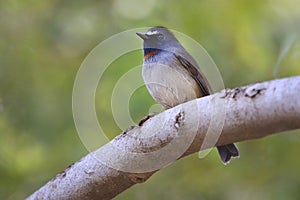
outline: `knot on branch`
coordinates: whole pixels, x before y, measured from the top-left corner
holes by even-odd
[[[180,111],[175,117],[175,122],[174,127],[178,130],[183,124],[183,120],[184,122],[185,115],[184,111]]]
[[[143,174],[139,173],[141,174],[136,174],[130,173],[132,174],[128,174],[128,177],[132,182],[137,184],[138,183],[142,183],[146,181],[149,177],[147,175]]]
[[[225,89],[225,96],[223,96],[223,98],[228,97],[228,98],[237,99],[238,96],[242,96],[252,98],[254,98],[263,93],[261,92],[267,89],[265,87],[261,85],[255,84],[256,85],[252,85],[244,87],[240,87],[232,89]]]
[[[263,90],[266,90],[266,88],[262,87],[255,87],[255,85],[248,87],[245,89],[245,96],[247,97],[254,98],[258,95],[262,93]]]

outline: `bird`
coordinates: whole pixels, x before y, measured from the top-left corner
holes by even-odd
[[[137,32],[136,34],[143,40],[143,50],[144,56],[142,70],[142,74],[146,87],[153,98],[166,109],[168,109],[185,102],[212,94],[213,92],[208,81],[200,69],[197,63],[194,59],[181,44],[171,31],[167,28],[162,26],[156,26],[149,29],[144,33]],[[232,143],[216,147],[220,156],[221,160],[225,165],[229,163],[232,157],[239,157],[239,151],[236,145]]]

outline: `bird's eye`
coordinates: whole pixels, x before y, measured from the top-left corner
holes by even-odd
[[[164,35],[162,34],[157,34],[157,36],[156,36],[158,40],[164,40]]]

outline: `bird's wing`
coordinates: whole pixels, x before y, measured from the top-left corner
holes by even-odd
[[[212,93],[211,91],[212,91],[207,80],[203,74],[198,67],[197,67],[192,64],[186,59],[179,55],[175,55],[178,60],[196,82],[198,84],[199,88],[200,89],[203,96],[206,96]]]

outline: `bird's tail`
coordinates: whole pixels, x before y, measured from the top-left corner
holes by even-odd
[[[217,149],[219,153],[220,157],[222,161],[225,165],[229,163],[232,156],[233,157],[239,157],[239,152],[237,146],[234,144],[227,144],[229,145],[217,146]]]

